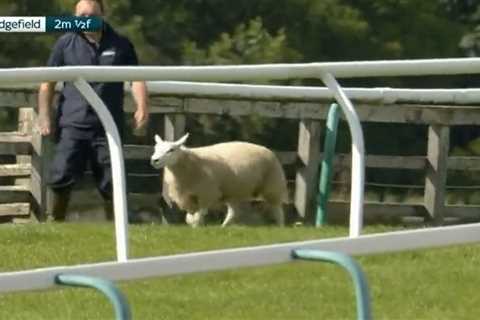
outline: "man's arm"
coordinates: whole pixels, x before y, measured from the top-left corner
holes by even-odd
[[[45,136],[50,134],[52,130],[51,125],[51,116],[50,118],[51,110],[51,106],[53,101],[55,86],[56,82],[45,82],[40,85],[38,96],[38,114],[39,112],[38,126],[40,133]]]
[[[131,81],[131,87],[132,95],[136,104],[136,110],[134,114],[134,130],[135,134],[140,134],[141,130],[145,127],[149,117],[148,102],[148,98],[147,89],[145,81]],[[124,65],[138,66],[139,64],[137,54],[133,45],[129,40],[127,40],[125,50],[125,61],[122,61]]]
[[[52,132],[51,119],[51,108],[53,100],[56,82],[45,82],[40,85],[38,96],[38,109],[39,117],[37,125],[40,132],[44,136],[48,135]],[[47,62],[47,66],[52,67],[62,66],[65,65],[64,56],[64,47],[67,37],[62,36],[55,44]]]
[[[145,126],[147,122],[149,117],[148,102],[148,97],[146,83],[143,81],[133,81],[131,86],[132,94],[136,104],[136,110],[134,115],[135,125],[134,129],[137,130],[141,129]]]

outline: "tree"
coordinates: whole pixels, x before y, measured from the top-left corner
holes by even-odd
[[[236,27],[232,35],[225,32],[221,33],[218,40],[209,45],[208,49],[200,49],[196,41],[185,41],[183,48],[183,62],[187,64],[252,64],[265,63],[288,62],[296,61],[301,57],[300,53],[293,49],[288,47],[284,29],[279,29],[276,35],[272,35],[265,29],[261,18],[257,17],[246,24],[242,23]]]
[[[202,49],[193,41],[185,41],[183,53],[183,63],[196,65],[201,64],[242,64],[288,62],[295,61],[301,57],[299,53],[287,46],[287,39],[283,30],[278,30],[274,36],[265,29],[261,18],[257,17],[246,24],[242,23],[236,27],[232,34],[226,33],[220,34],[217,40],[206,49]],[[257,142],[262,141],[266,144],[280,148],[287,142],[293,145],[291,130],[285,130],[285,124],[280,124],[276,121],[264,119],[257,116],[243,117],[231,117],[219,119],[206,116],[202,117],[189,117],[189,125],[192,132],[199,131],[193,137],[202,137],[201,144],[216,142],[220,140],[234,140],[238,139]],[[199,143],[201,141],[192,141]]]
[[[0,50],[0,67],[21,67],[45,65],[49,52],[51,46],[55,40],[55,34],[29,33],[2,33],[2,47]],[[2,16],[38,16],[53,15],[56,7],[49,2],[29,0],[20,0],[15,2],[4,0],[0,0],[0,12]]]
[[[465,0],[461,1],[457,0],[443,0],[441,1],[444,5],[452,18],[456,18],[465,23],[468,29],[464,34],[459,44],[468,56],[473,57],[480,55],[480,4],[478,1],[470,0]]]

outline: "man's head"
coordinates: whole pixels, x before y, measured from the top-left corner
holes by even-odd
[[[95,16],[102,17],[104,14],[104,7],[103,0],[77,0],[75,8],[75,16],[86,17]],[[83,32],[87,37],[95,39],[100,37],[101,31],[96,32]]]
[[[103,16],[104,14],[104,5],[102,0],[79,0],[76,2],[75,11],[75,15],[78,16]]]

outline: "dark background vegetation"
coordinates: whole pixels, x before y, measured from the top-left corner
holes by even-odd
[[[128,36],[134,44],[143,65],[190,65],[274,63],[433,58],[478,56],[480,48],[480,2],[476,0],[265,0],[258,1],[242,0],[233,1],[218,0],[114,0],[106,1],[107,20],[121,33]],[[223,118],[189,117],[187,130],[194,133],[191,143],[198,145],[235,139],[252,141],[268,145],[276,149],[293,150],[297,139],[297,124],[284,120],[275,121],[256,118]],[[367,153],[407,155],[426,153],[426,127],[403,125],[396,126],[364,123]],[[0,35],[0,67],[44,66],[52,46],[59,34],[4,34]],[[344,86],[377,86],[439,88],[477,87],[477,76],[464,77],[440,77],[380,78],[341,80]],[[54,15],[71,14],[75,0],[24,0],[12,1],[0,0],[0,15]],[[452,131],[452,151],[464,152],[468,143],[477,138],[477,128],[456,127]],[[379,180],[415,184],[422,184],[417,175],[391,172],[387,174],[376,172],[367,172],[371,181]],[[350,151],[348,131],[344,126],[339,141],[339,150]],[[0,130],[10,122],[9,115],[0,117]],[[319,83],[309,80],[295,84],[313,85]]]

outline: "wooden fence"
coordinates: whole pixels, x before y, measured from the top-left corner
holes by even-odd
[[[161,194],[161,185],[158,172],[146,169],[141,172],[135,172],[136,167],[148,167],[148,160],[152,151],[153,133],[161,129],[166,139],[178,138],[187,130],[187,115],[238,116],[254,115],[267,118],[286,119],[298,122],[297,132],[291,132],[299,137],[296,150],[277,153],[283,165],[296,168],[292,178],[292,204],[296,215],[312,223],[316,204],[318,172],[321,159],[320,143],[330,101],[320,100],[250,100],[232,96],[225,97],[201,96],[166,96],[152,93],[150,100],[152,120],[146,136],[139,144],[127,144],[124,149],[127,169],[129,195],[135,199],[150,199],[149,210],[158,210],[151,194]],[[436,105],[394,104],[381,100],[374,102],[353,101],[362,123],[407,124],[425,126],[427,134],[418,138],[428,140],[426,155],[405,156],[401,155],[366,155],[366,165],[369,170],[384,169],[422,170],[425,175],[422,201],[418,203],[397,203],[366,201],[365,206],[365,219],[369,221],[411,216],[428,219],[440,224],[447,218],[464,218],[474,220],[480,217],[480,208],[476,206],[454,206],[446,204],[447,170],[480,171],[480,157],[454,157],[449,155],[451,128],[455,126],[480,125],[480,107],[459,105],[451,106]],[[46,170],[51,154],[52,144],[33,130],[33,124],[35,120],[36,91],[29,89],[0,89],[0,108],[18,109],[18,127],[0,134],[0,155],[15,156],[15,163],[0,165],[0,176],[9,183],[0,187],[0,216],[6,221],[21,221],[33,216],[42,218],[49,205],[49,194],[45,184]],[[348,200],[340,201],[330,201],[329,216],[335,220],[343,220],[347,217],[349,208]],[[336,171],[347,173],[350,167],[350,154],[338,154],[335,160]],[[126,111],[132,113],[132,98],[126,97]],[[130,161],[141,165],[129,166]],[[347,186],[350,181],[343,179]],[[30,216],[30,211],[37,213]],[[343,178],[349,179],[346,173]]]

